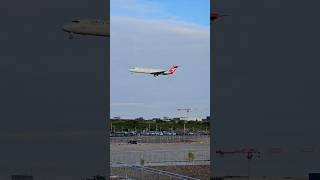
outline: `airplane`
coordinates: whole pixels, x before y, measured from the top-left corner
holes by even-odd
[[[130,72],[139,73],[150,74],[154,75],[154,77],[158,76],[159,75],[170,75],[174,73],[178,67],[179,66],[175,65],[173,66],[167,70],[158,69],[148,68],[136,67],[129,69]]]
[[[110,37],[110,32],[109,28],[110,24],[109,22],[105,20],[89,19],[81,19],[79,20],[74,20],[70,23],[63,26],[63,31],[69,33],[69,38],[71,39],[73,38],[73,34],[90,35],[99,36]]]

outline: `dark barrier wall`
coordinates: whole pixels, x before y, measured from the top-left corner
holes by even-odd
[[[107,154],[106,117],[108,117],[108,86],[109,38],[75,35],[74,39],[70,40],[67,33],[63,32],[62,27],[73,20],[82,18],[105,19],[110,4],[106,1],[73,0],[69,1],[57,0],[44,0],[18,1],[4,0],[1,5],[0,18],[1,23],[0,44],[1,51],[0,56],[0,80],[1,84],[0,93],[0,179],[10,179],[11,175],[25,174],[34,176],[34,179],[66,179],[71,180],[99,174],[104,176],[107,171]]]
[[[211,66],[212,77],[211,81],[213,97],[212,102],[213,111],[212,132],[214,171],[215,176],[232,175],[248,175],[248,167],[252,176],[264,175],[285,176],[308,176],[309,172],[319,170],[319,144],[316,138],[320,136],[318,105],[320,99],[319,72],[319,32],[320,26],[318,22],[319,16],[319,1],[253,0],[236,1],[214,0],[213,9],[221,13],[230,15],[215,22],[212,29]],[[240,150],[248,152],[248,148],[252,148],[260,152],[260,157],[253,157],[249,165],[246,153],[233,152]],[[222,156],[216,153],[217,149],[228,153]]]
[[[214,124],[215,118],[214,113],[215,109],[214,104],[214,87],[215,89],[214,79],[215,77],[213,72],[214,68],[215,68],[214,63],[215,62],[213,58],[214,48],[214,24],[211,19],[210,22],[211,22],[210,27],[210,118],[211,116],[210,123],[210,178],[212,179],[214,176],[214,160],[213,155],[214,155],[213,151],[214,147],[214,136],[213,138]],[[214,0],[210,0],[210,13],[215,12],[214,7]]]
[[[318,173],[310,173],[309,176],[309,180],[319,180],[320,178],[320,174]]]

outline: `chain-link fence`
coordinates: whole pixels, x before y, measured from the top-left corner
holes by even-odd
[[[111,143],[127,143],[130,141],[137,141],[137,143],[168,143],[187,142],[192,142],[196,141],[197,142],[201,141],[205,141],[209,140],[210,136],[206,135],[193,135],[191,136],[139,136],[121,137],[111,137]]]
[[[124,179],[149,180],[199,180],[199,179],[179,174],[161,170],[156,169],[149,167],[133,165],[123,164],[119,163],[117,167],[112,167],[111,172],[111,174],[122,178],[118,178],[120,179]]]
[[[120,162],[124,163],[133,164],[141,163],[142,160],[145,164],[149,164],[168,165],[177,165],[177,163],[183,164],[188,163],[196,163],[208,161],[210,160],[210,153],[209,149],[207,150],[190,150],[176,151],[172,150],[140,151],[120,151],[122,152],[112,151],[111,154],[111,162]]]

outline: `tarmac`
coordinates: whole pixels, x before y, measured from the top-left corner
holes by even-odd
[[[187,165],[191,164],[189,156],[193,156],[192,163],[200,165],[208,165],[210,158],[210,149],[209,138],[207,137],[202,139],[197,139],[197,141],[185,143],[184,142],[172,143],[140,143],[136,144],[120,143],[111,143],[110,147],[111,157],[111,162],[114,163],[118,163],[118,162],[130,164],[140,164],[142,159],[148,166],[175,165]]]

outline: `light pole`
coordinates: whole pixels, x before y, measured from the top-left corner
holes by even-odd
[[[186,120],[188,120],[188,116],[189,118],[188,114],[191,109],[192,108],[182,108],[180,109],[176,109],[179,111],[186,111]],[[183,137],[183,141],[185,141],[185,127],[186,121],[184,121]]]

